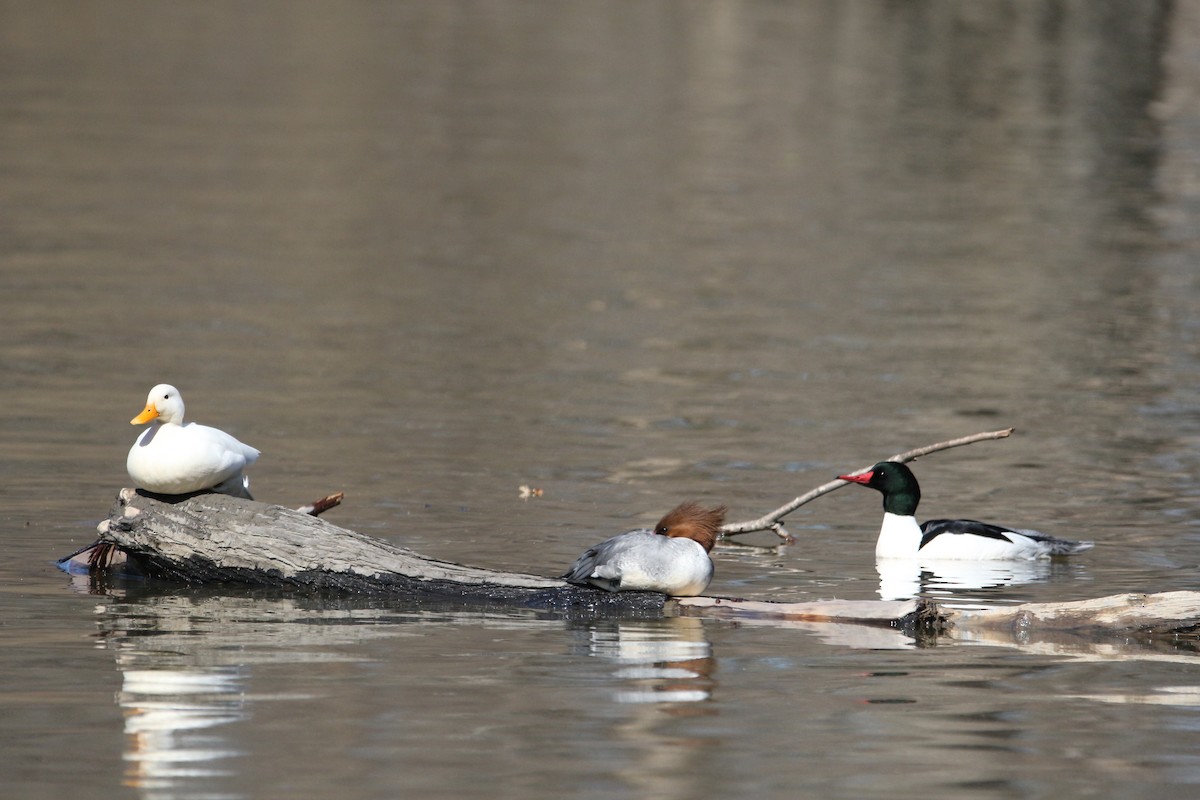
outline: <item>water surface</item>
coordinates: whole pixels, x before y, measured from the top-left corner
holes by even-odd
[[[490,567],[556,575],[589,543],[655,519],[684,498],[729,505],[732,519],[754,518],[838,474],[915,445],[1015,425],[1016,436],[920,460],[924,516],[968,515],[1098,542],[1072,563],[1014,570],[972,587],[946,576],[917,590],[970,604],[1071,600],[1122,592],[1193,589],[1200,556],[1200,293],[1196,236],[1200,17],[1193,3],[1127,3],[420,3],[0,4],[0,398],[6,561],[1,568],[0,759],[12,797],[696,797],[1024,797],[1185,793],[1199,778],[1196,662],[1188,648],[971,645],[694,618],[585,621],[360,600],[326,601],[134,588],[92,595],[49,563],[86,542],[121,485],[133,417],[156,382],[180,386],[192,419],[221,426],[265,452],[251,474],[258,498],[293,505],[341,489],[348,501],[328,519],[435,556]],[[711,594],[782,600],[879,598],[882,586],[872,556],[880,498],[851,486],[799,510],[787,522],[798,543],[783,548],[761,533],[718,548]]]

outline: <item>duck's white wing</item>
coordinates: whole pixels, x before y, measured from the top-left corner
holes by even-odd
[[[130,475],[139,487],[158,493],[180,494],[214,488],[239,475],[260,456],[259,451],[218,429],[192,423],[183,425],[157,425],[141,435],[130,450],[127,466]]]

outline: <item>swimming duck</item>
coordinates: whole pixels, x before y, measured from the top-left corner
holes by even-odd
[[[652,529],[636,529],[608,539],[585,551],[562,577],[570,583],[595,586],[610,591],[654,591],[675,596],[696,596],[708,586],[713,574],[713,565],[709,554],[719,534],[726,510],[724,506],[706,509],[693,502],[685,502],[666,514]]]
[[[918,525],[915,514],[920,498],[919,485],[911,470],[902,463],[885,461],[875,464],[869,471],[856,475],[839,475],[838,478],[875,489],[883,494],[884,517],[876,548],[876,558],[910,558],[960,560],[1023,560],[1075,554],[1093,548],[1094,542],[1059,539],[1033,530],[1017,529],[971,520],[936,519]]]
[[[159,384],[149,392],[144,410],[130,422],[135,425],[153,423],[136,441],[130,450],[127,460],[127,470],[137,487],[156,493],[173,495],[208,490],[251,499],[248,480],[242,471],[258,459],[260,451],[239,441],[232,436],[218,429],[194,423],[184,423],[184,403],[179,391],[171,385]]]

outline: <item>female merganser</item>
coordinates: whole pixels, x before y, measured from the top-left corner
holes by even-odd
[[[243,470],[259,458],[260,451],[241,442],[223,431],[194,423],[184,424],[184,403],[178,390],[172,386],[160,383],[151,390],[144,410],[131,420],[131,424],[138,425],[154,421],[153,425],[138,437],[127,458],[127,471],[138,487],[159,494],[182,494],[206,490],[252,499]]]
[[[1013,529],[971,520],[930,520],[918,525],[914,515],[920,499],[919,485],[911,470],[902,463],[885,461],[875,464],[869,471],[856,475],[838,475],[839,479],[856,483],[875,489],[883,494],[884,517],[876,549],[876,558],[910,558],[960,560],[1023,560],[1075,554],[1093,548],[1094,542],[1080,542],[1055,538],[1033,530]]]
[[[713,566],[709,554],[719,534],[726,510],[724,506],[707,509],[687,501],[665,515],[652,530],[638,529],[613,537],[585,551],[562,577],[570,583],[595,586],[610,591],[654,591],[676,596],[695,596],[707,587],[713,574]]]

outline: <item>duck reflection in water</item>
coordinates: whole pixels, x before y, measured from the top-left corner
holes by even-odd
[[[880,579],[879,596],[884,601],[905,600],[928,596],[945,597],[971,601],[971,591],[983,591],[1031,583],[1050,577],[1055,565],[1049,560],[1026,561],[928,561],[912,559],[880,559],[875,563]]]
[[[217,729],[246,718],[243,700],[242,677],[236,669],[226,668],[200,669],[122,669],[123,686],[118,698],[125,717],[127,748],[123,758],[128,764],[125,784],[152,793],[167,791],[170,797],[181,798],[209,796],[213,778],[231,775],[232,771],[221,766],[223,761],[241,755]]]
[[[594,622],[586,627],[585,653],[617,664],[613,674],[619,684],[612,699],[627,710],[615,725],[614,733],[631,744],[636,757],[614,773],[631,788],[631,796],[655,797],[664,800],[683,800],[705,794],[703,761],[709,758],[715,742],[702,736],[680,736],[675,726],[662,727],[674,718],[717,714],[717,705],[711,702],[716,685],[715,674],[716,662],[701,619],[678,617],[655,620]]]
[[[613,697],[618,703],[639,703],[695,704],[709,700],[714,686],[715,660],[700,619],[675,617],[661,620],[602,622],[589,627],[587,631],[587,654],[616,662],[618,667],[613,674],[623,683]]]

